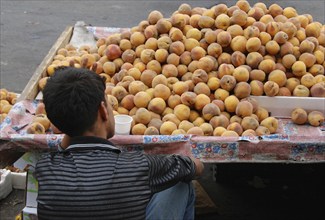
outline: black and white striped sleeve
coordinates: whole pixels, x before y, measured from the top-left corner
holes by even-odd
[[[181,181],[187,182],[193,179],[195,175],[195,165],[193,161],[189,157],[177,155],[144,155],[148,158],[149,172],[149,184],[151,189],[153,193],[161,191],[170,187]]]

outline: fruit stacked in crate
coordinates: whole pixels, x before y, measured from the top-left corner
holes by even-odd
[[[188,4],[183,4],[168,18],[156,10],[150,12],[147,18],[128,31],[111,35],[106,38],[98,39],[95,48],[86,45],[76,48],[70,44],[58,50],[53,62],[47,68],[47,76],[40,81],[40,90],[44,87],[46,81],[54,72],[57,66],[71,66],[81,68],[88,68],[106,78],[106,94],[115,114],[127,114],[133,116],[132,134],[139,135],[161,135],[187,134],[224,136],[261,135],[276,133],[278,125],[278,119],[269,115],[269,111],[250,96],[276,96],[325,97],[324,55],[325,37],[325,26],[308,14],[300,14],[292,7],[282,7],[277,4],[267,5],[261,2],[251,5],[248,1],[240,0],[234,5],[217,4],[210,8],[192,7]],[[323,112],[317,112],[317,120],[321,125],[324,120]]]

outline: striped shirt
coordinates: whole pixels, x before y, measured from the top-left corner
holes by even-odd
[[[40,220],[45,219],[122,219],[145,219],[145,213],[146,207],[152,195],[157,192],[161,191],[174,185],[180,181],[189,181],[194,178],[195,170],[195,166],[191,159],[187,157],[176,155],[146,155],[140,152],[122,152],[107,140],[94,137],[78,137],[71,140],[71,144],[65,151],[46,154],[38,161],[35,172],[39,187],[37,200],[38,204],[38,217]]]

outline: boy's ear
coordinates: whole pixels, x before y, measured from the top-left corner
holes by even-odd
[[[108,114],[107,107],[104,101],[102,101],[99,108],[99,113],[101,117],[104,121],[108,120]]]

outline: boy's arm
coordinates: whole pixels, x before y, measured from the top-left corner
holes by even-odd
[[[195,166],[195,176],[199,176],[202,175],[204,169],[204,165],[198,158],[190,157],[193,162],[194,162]]]

